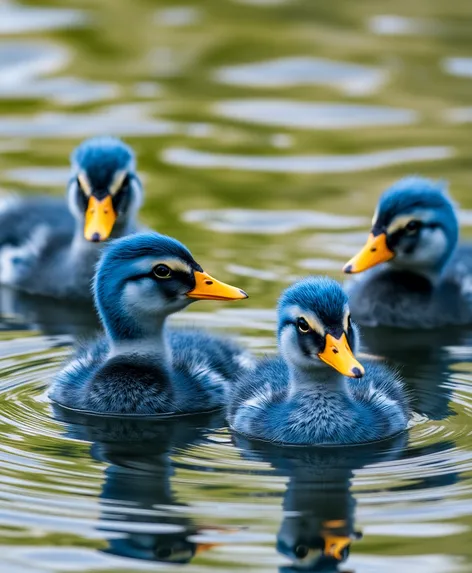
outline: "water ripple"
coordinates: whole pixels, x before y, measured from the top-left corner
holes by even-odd
[[[267,61],[220,68],[213,73],[216,81],[226,84],[259,88],[290,87],[300,85],[324,85],[331,86],[349,95],[369,95],[375,93],[386,83],[388,76],[386,72],[377,68],[319,58],[305,57],[298,57],[283,58]]]
[[[66,65],[69,59],[69,54],[62,48],[53,44],[21,42],[0,42],[0,98],[18,99],[35,98],[48,98],[60,104],[82,104],[116,97],[118,93],[116,86],[108,83],[91,81],[67,76],[47,78],[41,76],[48,74],[56,73]]]
[[[369,105],[355,105],[332,103],[317,103],[299,102],[287,100],[261,99],[249,99],[220,102],[213,106],[214,112],[218,115],[231,119],[259,124],[306,129],[343,129],[352,128],[412,124],[418,120],[418,114],[411,110]]]
[[[109,135],[128,136],[138,135],[145,136],[160,136],[170,134],[176,131],[175,125],[171,122],[150,118],[150,108],[144,104],[128,104],[111,106],[102,110],[103,111],[71,114],[53,112],[49,113],[41,113],[32,117],[11,115],[5,116],[0,116],[0,136],[9,137],[50,138],[58,139],[65,137],[88,137],[105,133]]]
[[[334,173],[353,172],[377,169],[399,164],[441,160],[450,158],[454,156],[454,149],[450,147],[438,146],[432,147],[415,147],[382,151],[353,155],[340,155],[268,156],[220,154],[184,148],[170,148],[163,151],[162,156],[163,161],[173,165],[203,169],[214,168],[279,173],[303,173],[307,174],[322,173]],[[3,129],[0,121],[0,135]]]
[[[280,234],[284,234],[310,228],[323,229],[341,229],[361,227],[368,223],[368,219],[364,218],[310,211],[298,211],[294,210],[278,211],[247,209],[224,209],[220,210],[196,210],[184,212],[182,219],[186,222],[199,224],[214,231],[226,233]]]
[[[31,32],[41,32],[45,31],[79,26],[85,22],[85,15],[82,11],[71,9],[63,9],[56,7],[52,8],[25,6],[4,0],[0,5],[0,34],[21,34]]]

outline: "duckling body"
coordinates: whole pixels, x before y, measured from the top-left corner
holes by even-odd
[[[279,303],[279,345],[281,357],[262,359],[250,375],[244,374],[240,377],[231,396],[228,414],[231,427],[248,436],[273,442],[302,445],[325,444],[349,444],[367,442],[386,438],[405,429],[408,421],[408,402],[398,375],[381,363],[370,361],[365,364],[365,370],[355,359],[351,350],[357,343],[357,328],[350,321],[346,295],[335,281],[321,278],[309,278],[295,284],[283,294]]]
[[[83,142],[72,155],[72,170],[68,190],[68,201],[46,197],[7,197],[0,206],[0,283],[34,294],[39,294],[59,298],[90,298],[90,282],[93,276],[94,267],[106,239],[120,237],[136,231],[134,218],[142,199],[142,187],[135,173],[133,152],[122,142],[114,138],[97,138]]]
[[[173,239],[153,233],[135,235],[115,241],[106,252],[98,268],[94,284],[96,305],[107,335],[88,345],[83,345],[56,378],[50,393],[51,398],[60,404],[71,408],[102,413],[148,415],[190,413],[220,408],[225,402],[228,384],[237,369],[252,365],[247,353],[232,342],[195,330],[175,330],[166,328],[165,321],[169,315],[185,307],[196,299],[232,300],[246,298],[244,291],[219,282],[203,272],[185,247]]]
[[[73,359],[59,375],[55,383],[55,388],[51,396],[58,403],[76,409],[104,413],[139,414],[143,415],[170,414],[211,411],[220,408],[224,403],[231,378],[247,359],[246,353],[234,343],[199,331],[168,329],[165,333],[165,341],[170,351],[165,361],[153,346],[144,351],[136,348],[137,352],[112,355],[107,338],[98,339],[92,346],[82,346]]]
[[[304,388],[294,392],[289,382],[289,368],[281,358],[269,359],[260,363],[254,372],[238,388],[231,401],[231,410],[234,414],[232,426],[243,434],[274,442],[293,444],[344,444],[370,442],[398,433],[405,428],[408,408],[398,377],[384,366],[364,361],[366,372],[361,381],[342,380],[343,384],[332,384],[327,380],[314,382],[311,389]]]
[[[367,271],[363,275],[348,282],[346,287],[349,295],[353,317],[361,324],[372,326],[388,326],[404,328],[431,328],[452,325],[472,324],[472,245],[458,245],[458,222],[454,207],[443,184],[417,177],[409,177],[398,182],[381,197],[374,219],[372,231],[367,244],[358,255],[346,264],[344,271],[348,273]]]

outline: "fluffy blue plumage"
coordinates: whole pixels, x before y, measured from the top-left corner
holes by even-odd
[[[131,267],[127,266],[129,262],[133,262],[142,257],[150,256],[155,257],[178,257],[201,270],[201,268],[195,261],[191,253],[184,245],[174,238],[154,232],[149,232],[129,236],[117,241],[111,242],[105,247],[101,261],[97,268],[96,282],[99,282],[104,273],[109,274],[122,272],[127,273]]]
[[[96,412],[149,415],[206,411],[221,407],[225,402],[229,382],[237,369],[252,367],[250,357],[234,343],[196,330],[172,330],[165,326],[167,316],[184,308],[193,301],[186,295],[195,288],[194,272],[203,272],[189,251],[175,239],[154,233],[132,235],[113,242],[106,250],[98,266],[94,283],[94,291],[97,308],[107,335],[92,343],[81,346],[72,359],[57,376],[50,393],[53,400],[68,407]],[[165,263],[172,270],[172,275],[161,280],[154,275],[153,269]]]
[[[134,174],[136,166],[134,153],[130,147],[117,138],[106,136],[92,138],[85,141],[74,150],[71,155],[72,170],[74,175],[82,171],[87,173],[89,181],[98,198],[106,194],[110,183],[117,172],[124,170],[130,173]]]
[[[335,361],[342,356],[344,339],[349,348],[355,350],[358,336],[356,327],[350,322],[346,296],[337,282],[329,279],[313,277],[296,283],[281,295],[279,306],[279,346],[281,357],[260,359],[254,372],[240,375],[232,393],[228,410],[228,418],[232,429],[254,438],[288,444],[346,444],[367,442],[385,438],[405,429],[408,421],[408,405],[402,384],[397,374],[382,364],[371,361],[365,362],[365,377],[354,380],[339,373],[343,363]],[[329,365],[322,358],[333,340],[338,346],[333,362]],[[313,323],[313,329],[307,332],[303,323],[301,333],[299,319],[304,316]],[[345,352],[345,360],[349,359],[350,352]]]
[[[397,181],[384,192],[379,201],[379,217],[383,215],[387,221],[394,216],[405,212],[409,213],[412,209],[426,207],[436,209],[444,209],[450,216],[455,217],[453,204],[449,195],[446,182],[433,180],[419,176],[408,176]]]
[[[426,224],[434,224],[443,230],[447,240],[447,247],[441,257],[431,262],[431,269],[440,270],[447,263],[457,244],[459,235],[459,224],[452,200],[449,196],[445,182],[432,180],[416,176],[409,176],[398,181],[383,193],[379,201],[377,219],[374,226],[380,230],[386,228],[397,216],[413,214],[424,211],[428,212],[420,219]]]
[[[407,177],[397,182],[381,196],[374,217],[372,232],[374,236],[385,235],[387,245],[394,257],[388,262],[368,270],[358,278],[348,282],[347,287],[354,318],[361,324],[373,326],[381,325],[408,328],[428,328],[456,324],[468,324],[472,322],[472,300],[468,286],[472,272],[472,249],[466,245],[458,246],[459,227],[456,211],[445,184],[420,177]],[[411,221],[418,227],[410,230]],[[350,272],[348,263],[346,272]]]
[[[280,297],[278,304],[279,322],[278,330],[279,334],[286,322],[291,319],[286,313],[287,309],[294,305],[301,307],[307,307],[327,326],[331,325],[342,324],[346,306],[348,301],[347,294],[332,280],[326,277],[309,277],[296,282],[284,291]]]

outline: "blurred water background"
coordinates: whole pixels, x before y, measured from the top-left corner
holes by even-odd
[[[364,241],[379,192],[397,178],[411,172],[449,180],[453,196],[460,202],[464,238],[471,233],[472,13],[470,0],[336,0],[328,3],[311,0],[40,0],[28,3],[0,0],[0,192],[65,194],[69,154],[82,138],[102,134],[119,135],[135,148],[147,193],[141,221],[185,242],[207,271],[250,292],[250,300],[236,306],[202,302],[174,319],[180,324],[195,324],[230,333],[257,353],[274,352],[275,306],[278,294],[292,279],[311,273],[326,273],[342,280],[340,268]],[[94,317],[74,305],[40,301],[5,289],[0,294],[0,570],[10,573],[171,571],[180,566],[193,573],[236,570],[264,572],[325,571],[444,573],[472,570],[472,332],[454,329],[422,335],[364,330],[364,351],[384,357],[403,368],[416,410],[409,435],[374,447],[327,450],[282,450],[249,443],[230,435],[219,415],[161,425],[88,420],[53,410],[44,393],[75,337],[94,326]],[[328,557],[326,548],[334,539],[346,541],[338,559]]]

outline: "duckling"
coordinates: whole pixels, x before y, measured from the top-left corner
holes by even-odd
[[[95,265],[105,240],[126,235],[136,230],[135,216],[142,202],[143,190],[136,171],[134,155],[131,149],[118,139],[110,137],[87,139],[71,154],[71,174],[67,191],[67,203],[59,199],[48,197],[8,197],[0,207],[0,283],[31,293],[60,298],[68,297],[90,299],[90,285]]]
[[[223,405],[229,380],[238,368],[250,368],[251,362],[247,354],[234,343],[194,330],[173,330],[166,327],[166,318],[197,300],[238,300],[247,298],[247,294],[238,288],[225,284],[209,276],[194,259],[188,249],[175,239],[155,233],[141,233],[122,238],[110,243],[98,265],[93,287],[96,307],[106,335],[78,349],[77,353],[58,375],[49,393],[53,400],[64,406],[96,413],[153,415],[158,414],[177,414],[213,410]]]
[[[230,398],[228,413],[229,423],[234,430],[253,438],[275,442],[300,445],[362,443],[386,438],[405,429],[408,421],[409,408],[403,386],[397,374],[381,363],[369,360],[365,369],[354,357],[358,343],[358,329],[351,320],[347,296],[336,281],[322,277],[310,277],[295,283],[281,295],[278,306],[278,331],[279,357],[262,359],[250,374],[241,373]]]
[[[373,218],[371,233],[363,249],[344,266],[344,272],[350,274],[362,272],[375,267],[359,280],[350,281],[347,285],[353,316],[360,324],[372,326],[386,326],[406,328],[431,328],[449,325],[472,324],[472,248],[466,245],[457,247],[459,232],[457,215],[444,183],[418,177],[407,177],[397,182],[382,195]]]

